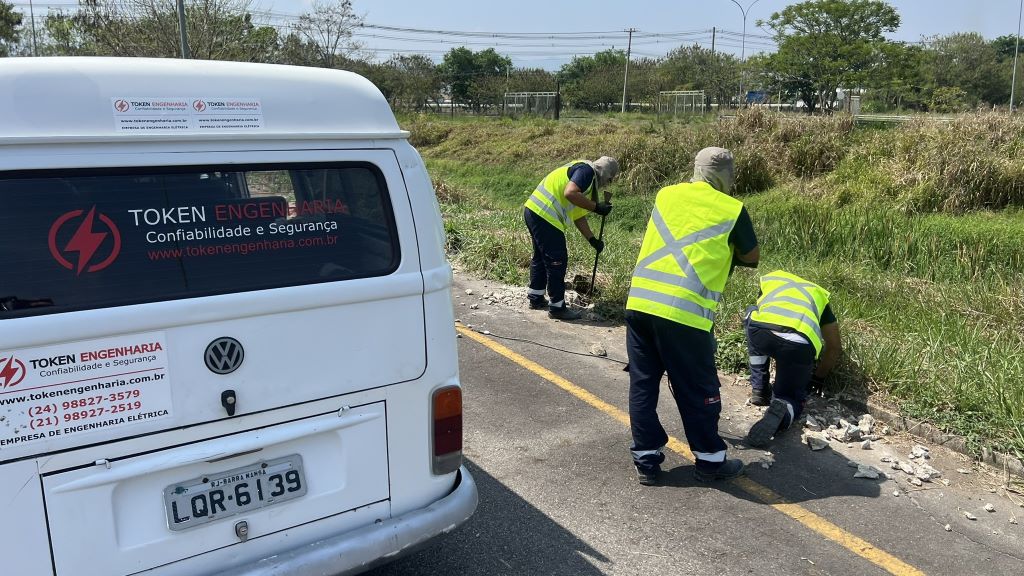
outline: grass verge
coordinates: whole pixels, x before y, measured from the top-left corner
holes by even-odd
[[[781,267],[819,282],[831,291],[845,341],[845,356],[828,386],[851,395],[882,397],[906,414],[967,437],[973,444],[1024,455],[1024,215],[1019,209],[1012,158],[1005,159],[1024,139],[1024,130],[1014,136],[992,128],[988,119],[965,119],[987,125],[993,141],[981,139],[975,150],[989,158],[974,168],[952,168],[937,156],[938,144],[920,156],[898,151],[917,134],[929,133],[939,144],[953,136],[929,124],[890,130],[855,130],[838,119],[795,125],[776,118],[749,117],[729,125],[666,126],[598,120],[569,127],[548,122],[501,121],[438,123],[413,118],[411,128],[434,176],[445,219],[450,252],[469,270],[512,284],[524,284],[532,248],[522,218],[522,202],[551,165],[571,157],[619,154],[625,168],[605,230],[607,249],[601,256],[598,306],[608,315],[619,318],[655,190],[686,177],[692,153],[704,145],[723,144],[736,149],[742,194],[762,243],[761,273]],[[720,368],[736,372],[746,370],[746,350],[740,323],[742,310],[757,297],[757,272],[737,269],[727,289],[717,328]],[[570,274],[590,275],[594,253],[576,233],[569,234]],[[894,175],[916,169],[912,191],[894,183]],[[777,149],[770,153],[750,141],[759,135]],[[969,194],[962,192],[971,181],[982,191]]]

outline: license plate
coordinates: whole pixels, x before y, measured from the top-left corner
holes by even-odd
[[[304,495],[307,489],[300,455],[295,454],[193,479],[168,486],[163,493],[165,510],[169,529],[174,531],[187,529],[213,521],[294,499]]]

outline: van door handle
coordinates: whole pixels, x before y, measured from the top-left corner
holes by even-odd
[[[221,395],[221,403],[226,411],[228,416],[231,417],[235,415],[237,398],[234,390],[229,389],[222,392]]]

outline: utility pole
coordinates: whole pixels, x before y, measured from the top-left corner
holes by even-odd
[[[32,0],[29,0],[30,14],[31,24],[32,46],[32,55],[37,57],[37,50],[36,29],[34,15],[34,9]]]
[[[180,36],[181,50],[182,59],[190,59],[191,57],[187,39],[186,21],[184,4],[184,0],[177,0],[178,23]]]
[[[622,114],[626,112],[628,75],[631,52],[631,42],[632,34],[637,30],[634,28],[630,28],[626,31],[629,33],[627,48],[627,56],[625,70],[623,89],[622,105],[621,110]]]
[[[1017,71],[1017,65],[1020,41],[1021,25],[1021,18],[1024,13],[1024,0],[1021,0],[1018,18],[1018,25],[1013,65],[1013,74],[1011,84],[1010,111],[1012,114],[1014,110],[1015,94],[1015,86]]]
[[[712,32],[712,39],[711,52],[713,56],[715,53],[716,35],[717,27],[713,27]]]

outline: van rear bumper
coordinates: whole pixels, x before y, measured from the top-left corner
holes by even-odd
[[[448,533],[466,521],[478,506],[478,492],[475,482],[464,465],[459,469],[453,491],[443,498],[427,506],[373,526],[358,529],[224,572],[225,576],[339,576],[359,573],[417,550],[435,537]]]

